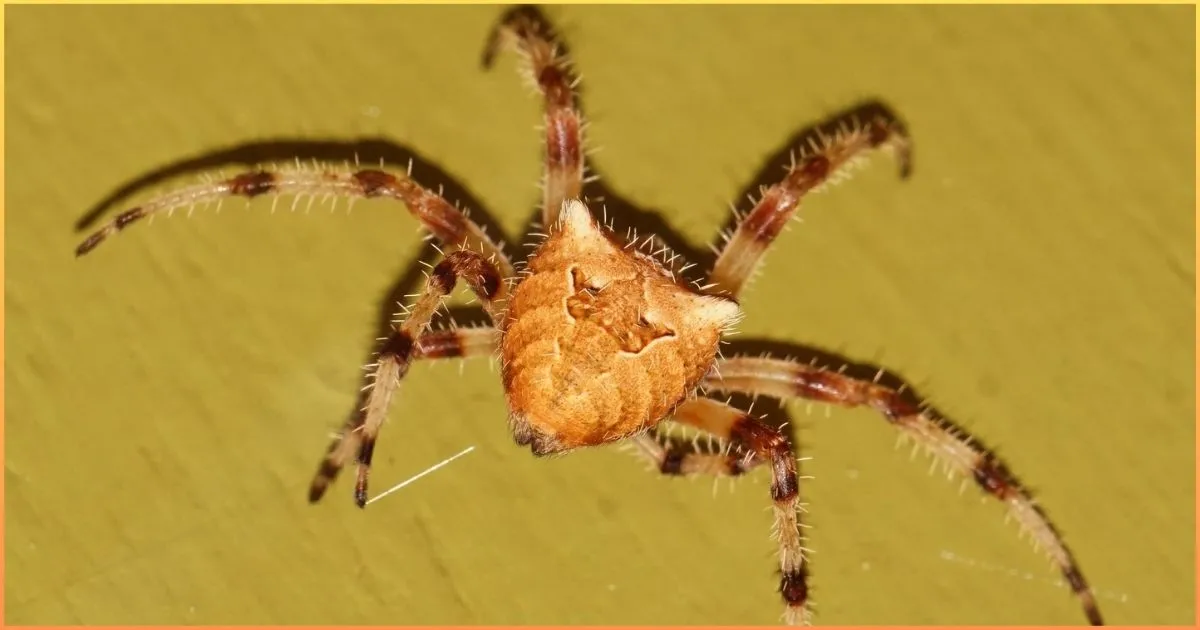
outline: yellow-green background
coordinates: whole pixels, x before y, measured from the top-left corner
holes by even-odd
[[[713,497],[710,483],[661,479],[613,448],[542,462],[510,444],[499,380],[486,363],[416,367],[405,384],[376,454],[375,485],[380,490],[469,445],[476,452],[363,512],[354,508],[344,479],[317,508],[305,503],[306,484],[326,441],[351,404],[384,294],[412,262],[419,240],[414,219],[397,206],[359,203],[353,213],[268,214],[269,201],[137,226],[83,260],[73,259],[76,220],[121,185],[180,159],[263,138],[387,136],[443,168],[514,236],[537,200],[539,110],[506,58],[490,73],[478,65],[484,38],[501,8],[8,7],[6,11],[6,621],[10,623],[773,623],[779,616],[763,472]],[[598,167],[619,194],[662,213],[685,239],[702,246],[726,216],[726,205],[793,131],[861,98],[880,97],[903,113],[917,142],[915,178],[903,185],[885,160],[807,205],[744,300],[746,334],[812,342],[898,371],[1002,451],[1066,533],[1111,622],[1184,624],[1194,619],[1194,10],[1190,8],[565,7],[553,9],[583,75]],[[1078,623],[1078,605],[996,505],[984,504],[893,449],[894,432],[871,413],[793,407],[806,449],[815,595],[823,623]],[[154,185],[123,200],[106,217],[156,192]]]

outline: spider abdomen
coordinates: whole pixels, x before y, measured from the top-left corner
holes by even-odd
[[[510,424],[518,443],[530,445],[535,454],[547,454],[624,439],[658,423],[693,390],[715,358],[722,329],[738,316],[738,306],[730,300],[700,295],[679,284],[654,261],[639,252],[625,249],[594,221],[582,202],[572,201],[564,205],[562,218],[531,260],[529,274],[513,291],[505,317],[501,353]]]
[[[506,333],[502,351],[506,366],[504,378],[511,416],[515,422],[528,425],[529,435],[517,435],[519,442],[530,443],[537,454],[544,454],[604,443],[629,436],[655,424],[685,397],[706,366],[697,365],[665,344],[651,344],[631,353],[623,348],[622,335],[591,321],[558,322],[558,326],[544,326],[548,314],[530,312],[527,319],[518,318]]]

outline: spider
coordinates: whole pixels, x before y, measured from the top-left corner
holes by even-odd
[[[665,475],[739,476],[761,465],[768,466],[785,620],[790,624],[810,623],[809,566],[800,517],[798,465],[790,441],[780,429],[708,394],[718,392],[871,407],[888,423],[1001,503],[1060,569],[1093,626],[1103,623],[1095,598],[1062,536],[1006,464],[965,431],[888,386],[796,360],[770,357],[720,356],[722,336],[742,317],[737,298],[766,252],[795,214],[804,195],[839,177],[873,151],[893,153],[905,177],[910,167],[911,143],[899,120],[888,111],[840,119],[833,133],[819,133],[795,154],[785,176],[769,187],[726,236],[704,285],[686,282],[664,247],[649,252],[637,239],[622,238],[592,216],[583,198],[585,163],[582,120],[570,66],[549,25],[535,13],[513,9],[501,20],[487,46],[486,62],[502,47],[520,54],[522,74],[543,98],[545,127],[541,221],[548,231],[526,261],[517,264],[465,213],[406,174],[378,168],[271,167],[170,191],[120,214],[77,246],[76,256],[87,254],[109,237],[145,218],[229,196],[296,195],[394,199],[412,212],[445,251],[412,304],[401,308],[369,371],[369,390],[359,414],[333,439],[312,480],[307,497],[315,504],[347,463],[357,464],[354,500],[360,508],[367,503],[369,473],[376,440],[397,386],[415,360],[500,355],[509,429],[515,441],[539,457],[623,441]],[[434,330],[429,324],[461,279],[479,299],[493,326]],[[724,447],[715,449],[664,437],[659,428],[667,420],[713,435]]]

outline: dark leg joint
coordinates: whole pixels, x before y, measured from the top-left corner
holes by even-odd
[[[798,495],[798,480],[794,469],[788,469],[776,462],[774,469],[774,479],[771,485],[771,494],[773,499],[777,504],[795,499]]]
[[[114,226],[119,230],[123,229],[133,222],[142,218],[145,216],[145,211],[139,207],[124,212],[117,216],[114,222]]]
[[[395,357],[396,360],[402,363],[408,360],[412,351],[413,345],[412,339],[408,333],[403,331],[391,334],[380,351],[379,355],[380,359],[387,357]]]
[[[493,265],[480,255],[473,252],[459,250],[448,254],[445,260],[434,269],[434,276],[441,276],[441,281],[448,277],[452,279],[455,274],[462,276],[481,297],[489,301],[495,298],[500,289],[501,279]]]
[[[790,446],[786,439],[779,431],[748,416],[742,416],[730,429],[730,440],[763,458],[769,458],[773,464],[773,470],[771,490],[772,498],[778,503],[795,499],[798,495],[798,480],[795,463]]]
[[[1001,500],[1007,499],[1014,493],[1018,491],[1018,485],[1008,468],[989,451],[981,454],[975,465],[973,472],[973,478],[983,491]]]
[[[354,172],[353,177],[358,184],[364,196],[369,198],[381,196],[397,182],[395,177],[383,171],[376,169],[367,169]]]
[[[795,570],[784,574],[781,579],[779,591],[786,603],[790,606],[801,606],[805,604],[808,598],[809,592],[807,581],[808,576],[807,565],[804,565]]]
[[[275,175],[264,171],[240,174],[229,181],[230,194],[252,198],[269,192],[275,188]]]
[[[682,465],[685,458],[685,452],[679,449],[669,447],[666,451],[663,459],[660,465],[660,472],[667,475],[682,475]]]

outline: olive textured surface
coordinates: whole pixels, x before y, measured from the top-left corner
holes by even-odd
[[[305,489],[328,438],[350,409],[392,285],[412,270],[422,244],[414,219],[398,205],[374,201],[292,213],[264,198],[136,225],[77,261],[78,223],[122,187],[147,177],[102,208],[104,219],[200,172],[170,165],[191,159],[235,173],[238,146],[259,143],[255,157],[353,159],[354,147],[316,142],[380,137],[394,145],[359,144],[364,163],[416,153],[418,175],[493,218],[515,243],[538,200],[540,104],[518,80],[511,54],[484,71],[480,52],[503,7],[13,7],[6,7],[6,622],[13,624],[364,624],[508,623],[771,624],[780,617],[766,470],[711,494],[711,482],[661,478],[613,447],[542,461],[510,443],[498,375],[487,363],[417,365],[403,384],[376,451],[376,492],[472,444],[478,450],[361,512],[344,475],[319,505],[307,505]],[[915,173],[902,183],[888,158],[877,158],[848,183],[808,199],[744,298],[741,336],[811,343],[901,374],[953,418],[996,446],[1059,524],[1112,623],[1192,624],[1194,611],[1195,40],[1193,7],[578,7],[551,10],[581,73],[596,167],[615,195],[661,215],[681,240],[703,249],[727,217],[727,208],[792,133],[862,99],[880,98],[903,116],[915,141]],[[896,434],[876,413],[791,404],[805,463],[817,623],[1076,624],[1084,620],[1068,589],[996,506],[893,448]]]

